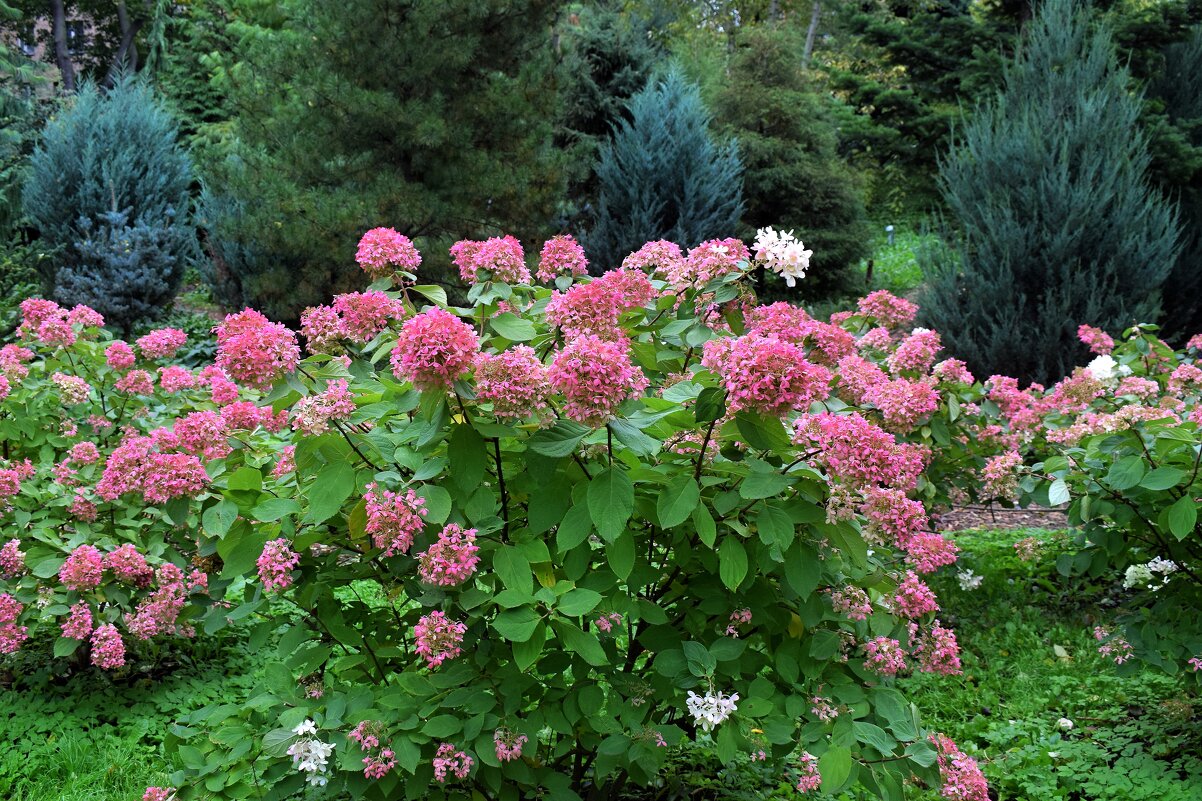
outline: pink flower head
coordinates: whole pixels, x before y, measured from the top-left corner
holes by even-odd
[[[292,550],[290,542],[285,538],[277,538],[266,543],[262,552],[257,561],[258,575],[266,591],[271,592],[282,591],[291,585],[293,580],[291,572],[299,563],[301,556]]]
[[[1133,647],[1125,638],[1112,634],[1106,627],[1096,626],[1093,633],[1096,640],[1102,643],[1097,649],[1099,654],[1111,658],[1117,664],[1122,664],[1133,657]]]
[[[1100,355],[1105,355],[1112,352],[1115,344],[1113,338],[1101,329],[1087,324],[1081,324],[1078,329],[1078,337],[1082,343],[1088,346],[1091,352]]]
[[[68,406],[82,404],[88,402],[92,387],[83,379],[77,376],[68,375],[60,372],[52,375],[51,380],[58,387],[62,404]]]
[[[21,625],[16,622],[24,609],[24,605],[11,595],[3,592],[0,596],[0,654],[11,654],[19,650],[28,637],[26,626]]]
[[[104,567],[112,571],[117,580],[134,586],[143,587],[148,586],[154,575],[153,569],[149,566],[144,557],[133,544],[128,543],[105,555],[103,562]]]
[[[365,778],[373,780],[381,779],[394,769],[397,763],[394,752],[390,749],[384,747],[377,756],[368,756],[363,759]]]
[[[354,397],[349,390],[346,379],[337,379],[329,383],[323,392],[305,397],[298,401],[294,408],[293,429],[310,436],[320,435],[328,430],[331,422],[347,420],[355,410]]]
[[[61,624],[62,637],[71,639],[84,640],[89,638],[93,629],[93,619],[91,611],[86,602],[81,601],[71,607],[67,620]]]
[[[836,613],[844,615],[849,619],[855,621],[864,621],[873,613],[873,606],[865,590],[855,585],[849,585],[831,593],[832,608]]]
[[[348,735],[348,739],[358,743],[361,750],[368,751],[378,748],[380,744],[379,737],[383,727],[381,723],[370,720],[360,721]]]
[[[67,321],[70,325],[81,328],[101,328],[104,324],[104,319],[102,315],[93,309],[85,305],[79,304],[71,309],[67,314]]]
[[[933,734],[928,738],[935,745],[939,770],[943,781],[941,792],[942,797],[951,801],[989,801],[987,782],[975,760],[961,752],[953,741],[944,734]]]
[[[682,275],[684,268],[684,256],[679,246],[672,242],[664,240],[659,240],[646,243],[623,260],[622,268],[657,275],[673,283],[672,277]]]
[[[515,733],[507,729],[502,728],[494,731],[494,742],[497,760],[503,763],[521,758],[522,749],[528,740],[527,735]]]
[[[392,320],[400,318],[404,311],[403,305],[383,292],[377,291],[345,293],[335,297],[333,307],[341,319],[340,334],[355,343],[366,343],[386,328]]]
[[[667,275],[667,280],[679,289],[688,286],[697,289],[701,289],[714,279],[739,271],[741,263],[747,263],[751,257],[750,251],[741,240],[733,238],[707,240],[689,250],[687,257],[675,273]]]
[[[811,330],[815,320],[803,309],[783,301],[767,305],[758,306],[751,309],[745,315],[746,332],[772,337],[797,345],[802,344]]]
[[[294,472],[296,468],[295,461],[295,445],[290,445],[284,447],[281,451],[281,456],[272,470],[272,474],[277,480],[290,473]]]
[[[39,298],[30,298],[21,302],[19,307],[21,312],[22,320],[18,333],[22,336],[32,336],[42,324],[48,320],[65,318],[66,312],[55,302]]]
[[[17,578],[25,572],[25,555],[20,549],[20,541],[15,538],[6,542],[0,549],[0,576],[7,578]]]
[[[870,537],[892,543],[904,549],[914,536],[930,529],[926,510],[920,502],[907,497],[903,490],[870,486],[862,490],[864,501],[860,509],[869,524],[865,533]]]
[[[930,630],[914,643],[914,650],[920,661],[920,669],[924,672],[946,675],[959,675],[962,671],[959,647],[954,632],[950,629],[942,627],[939,621],[935,619]]]
[[[928,574],[944,566],[952,564],[957,560],[958,546],[951,540],[936,533],[927,531],[919,531],[911,536],[903,546],[907,554],[907,561],[919,574]]]
[[[483,241],[462,240],[454,244],[450,250],[451,259],[459,269],[461,279],[468,284],[491,280],[509,284],[528,285],[532,280],[524,261],[524,252],[520,243],[516,238],[507,235],[503,237],[493,237]]]
[[[152,395],[154,391],[153,375],[144,370],[132,370],[119,378],[114,387],[119,391],[134,395]]]
[[[804,794],[816,791],[821,787],[821,777],[818,766],[818,758],[808,752],[803,752],[800,757],[798,766],[799,774],[797,786],[797,792]]]
[[[248,308],[242,312],[228,315],[214,330],[217,338],[217,355],[215,363],[235,380],[256,387],[264,388],[295,369],[299,361],[299,348],[296,335],[282,324],[271,322],[260,313]]]
[[[100,457],[99,451],[97,446],[94,442],[88,441],[81,441],[72,446],[69,452],[69,458],[72,463],[78,465],[85,465],[92,464],[98,461]]]
[[[869,670],[880,675],[892,676],[904,671],[907,667],[905,658],[906,654],[902,648],[900,642],[895,639],[879,636],[863,644],[866,655],[865,667]]]
[[[956,384],[972,385],[975,380],[965,363],[956,359],[947,359],[936,364],[931,373],[944,382]]]
[[[151,359],[170,359],[186,344],[187,336],[185,332],[179,329],[171,328],[161,328],[150,332],[137,340],[135,344],[145,357]]]
[[[480,349],[479,341],[471,327],[454,315],[440,308],[434,308],[408,319],[402,327],[390,360],[393,372],[398,379],[410,381],[419,390],[445,391],[470,370]]]
[[[564,398],[563,412],[565,416],[590,427],[600,427],[615,417],[618,407],[625,401],[642,393],[649,383],[642,370],[632,363],[627,342],[608,342],[596,336],[588,335],[573,339],[556,355],[548,371],[548,377],[551,387]]]
[[[939,607],[934,593],[918,576],[914,571],[907,571],[905,578],[898,586],[893,599],[893,608],[896,613],[906,618],[917,618],[929,613],[938,611]]]
[[[595,627],[600,631],[606,633],[611,633],[615,627],[620,626],[622,620],[622,616],[615,612],[612,612],[599,616],[594,622]]]
[[[876,407],[882,415],[886,429],[903,433],[909,431],[938,408],[939,402],[939,394],[932,386],[924,381],[912,381],[905,379],[897,379],[877,384],[868,390],[864,399]]]
[[[942,348],[941,339],[938,333],[927,329],[916,328],[900,342],[895,352],[890,355],[887,360],[889,367],[894,373],[907,372],[926,373],[934,363],[936,355]]]
[[[478,400],[492,403],[494,415],[500,419],[523,419],[539,414],[547,408],[546,399],[550,389],[545,368],[531,347],[523,345],[518,345],[497,355],[482,354],[477,357],[476,368],[476,392]]]
[[[383,557],[390,557],[400,553],[407,553],[415,538],[423,529],[426,512],[424,499],[410,489],[403,494],[381,489],[374,482],[367,485],[365,498],[367,522],[365,529],[372,537],[374,546],[383,550]]]
[[[168,365],[159,370],[159,383],[164,392],[173,393],[192,388],[196,385],[196,378],[190,371],[177,365]]]
[[[1009,451],[989,458],[982,472],[982,488],[987,497],[1013,500],[1017,498],[1018,490],[1018,469],[1022,464],[1022,457],[1017,451]]]
[[[106,348],[105,352],[107,365],[115,370],[124,370],[133,366],[136,362],[136,357],[131,347],[125,341],[115,341]]]
[[[888,381],[888,377],[880,367],[858,355],[850,355],[838,360],[839,397],[851,404],[862,404],[867,396],[878,384]]]
[[[720,340],[712,340],[703,347],[703,365],[721,376],[727,389],[729,406],[733,409],[748,409],[769,415],[782,416],[791,411],[807,409],[812,402],[829,397],[832,374],[826,368],[807,361],[804,353],[798,346],[770,337],[747,335],[735,339],[727,346]]]
[[[164,788],[155,786],[151,786],[146,789],[141,801],[173,801],[174,797],[174,790],[171,788]]]
[[[60,318],[52,318],[44,321],[37,329],[37,337],[43,344],[53,347],[68,348],[76,342],[77,336],[74,329],[66,319]]]
[[[367,231],[360,240],[356,254],[356,261],[372,278],[381,278],[392,274],[395,269],[412,273],[421,265],[421,255],[409,238],[391,228],[379,227]]]
[[[857,343],[857,349],[861,351],[868,350],[886,351],[892,346],[892,336],[888,329],[882,326],[879,326],[870,330],[860,337]]]
[[[900,298],[885,290],[878,290],[861,299],[858,304],[859,313],[872,318],[882,325],[893,328],[906,326],[912,323],[918,311],[918,306],[907,300]]]
[[[826,411],[813,415],[802,415],[795,424],[794,442],[808,451],[816,450],[816,458],[833,478],[853,487],[875,484],[911,491],[917,486],[917,481],[925,466],[927,453],[917,446],[899,443],[894,435],[873,424],[857,413],[835,414]]]
[[[422,617],[414,629],[414,635],[416,642],[416,652],[424,658],[429,668],[436,669],[447,660],[456,658],[460,655],[464,635],[467,629],[466,624],[448,619],[443,612],[436,610]]]
[[[341,317],[334,306],[320,305],[305,309],[300,316],[301,333],[305,339],[307,349],[311,354],[328,353],[335,354],[341,351],[340,341],[345,334]]]
[[[454,523],[445,525],[436,542],[418,557],[418,573],[421,580],[428,584],[447,587],[459,585],[468,580],[475,571],[479,560],[478,554],[479,548],[475,542],[476,529],[464,529]]]
[[[125,647],[120,634],[115,626],[111,624],[102,624],[95,629],[91,636],[91,660],[92,664],[103,669],[111,669],[123,666],[125,662]]]
[[[445,783],[449,775],[461,780],[467,778],[474,763],[473,759],[463,751],[456,751],[454,744],[443,742],[438,748],[433,763],[435,779],[441,783]]]
[[[546,241],[542,248],[536,276],[539,281],[548,283],[553,281],[559,276],[578,277],[587,274],[587,260],[584,250],[572,236],[563,234]]]
[[[753,616],[750,608],[740,608],[731,613],[725,635],[734,638],[739,637],[741,627],[750,625]]]
[[[79,546],[69,555],[60,568],[59,573],[59,581],[70,590],[82,591],[96,587],[101,583],[103,571],[103,559],[99,551],[93,545],[85,544]]]

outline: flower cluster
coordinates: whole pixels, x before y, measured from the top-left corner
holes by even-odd
[[[422,617],[414,629],[414,636],[416,643],[416,652],[425,659],[429,668],[436,669],[444,662],[460,655],[464,635],[467,629],[463,623],[451,620],[441,611],[435,610]]]
[[[480,354],[477,359],[475,372],[477,399],[492,404],[493,414],[500,419],[523,419],[541,414],[547,407],[547,399],[550,389],[545,368],[532,348],[524,345],[518,345],[499,354]]]
[[[507,235],[502,237],[493,237],[483,241],[460,240],[449,249],[452,260],[459,269],[461,279],[466,283],[473,284],[485,279],[515,285],[527,285],[531,283],[531,276],[525,264],[524,250],[517,238]]]
[[[788,287],[795,287],[797,279],[804,279],[813,251],[804,249],[803,243],[794,236],[792,231],[784,232],[768,227],[758,230],[753,249],[756,261],[763,263],[766,267],[784,278]]]
[[[403,494],[381,489],[374,482],[367,485],[365,499],[367,521],[365,529],[372,538],[374,546],[383,550],[382,556],[387,557],[407,553],[417,535],[422,531],[426,514],[425,501],[412,490],[408,490]]]
[[[507,762],[520,758],[524,747],[528,740],[526,734],[519,734],[503,728],[494,731],[494,740],[496,756],[499,762]]]
[[[355,258],[357,263],[373,278],[382,278],[390,275],[396,270],[414,272],[421,264],[420,254],[409,238],[388,227],[379,227],[367,231],[359,241]]]
[[[564,398],[563,412],[565,416],[591,427],[600,427],[616,416],[618,407],[625,401],[643,392],[650,383],[640,368],[632,364],[627,343],[606,341],[596,336],[587,335],[575,338],[556,354],[547,374],[550,387]]]
[[[300,399],[294,408],[293,429],[309,436],[315,436],[326,432],[332,422],[346,420],[355,410],[354,398],[345,379],[330,381],[323,392]]]
[[[729,719],[737,709],[738,694],[734,693],[729,696],[711,689],[701,696],[690,690],[687,695],[686,704],[689,713],[693,715],[695,723],[705,732],[710,732],[717,726]]]
[[[768,415],[781,416],[791,411],[808,409],[812,402],[829,397],[832,374],[827,368],[807,361],[805,352],[797,346],[779,339],[752,334],[732,339],[717,339],[705,343],[703,350],[703,365],[721,376],[727,390],[730,408],[752,410]]]
[[[291,543],[285,538],[277,538],[266,543],[256,563],[259,577],[266,591],[282,591],[292,584],[292,570],[299,564],[300,556],[291,549]]]
[[[468,580],[475,571],[479,560],[475,529],[464,529],[456,524],[447,524],[440,533],[437,541],[418,557],[418,575],[423,582],[431,585],[448,587],[462,584]]]
[[[453,744],[444,742],[440,744],[433,759],[434,777],[439,783],[445,783],[450,775],[461,780],[467,778],[474,763],[473,759],[465,752],[457,750]]]
[[[936,750],[938,767],[943,781],[941,795],[950,801],[989,801],[987,782],[976,761],[961,752],[954,742],[944,734],[932,734],[929,738]]]
[[[236,380],[255,387],[267,387],[295,369],[299,360],[299,347],[295,334],[280,323],[272,323],[260,313],[249,308],[241,312],[228,315],[214,330],[217,341],[217,354],[215,364]]]
[[[306,782],[313,786],[325,786],[329,779],[329,767],[328,762],[334,748],[333,744],[323,742],[316,737],[317,728],[312,720],[305,720],[292,730],[296,738],[286,752],[292,758],[293,769],[304,774]]]
[[[0,654],[16,653],[27,638],[27,627],[16,623],[25,607],[11,595],[7,593],[0,593]]]
[[[408,319],[402,327],[390,359],[393,372],[398,379],[410,381],[418,390],[446,391],[452,388],[453,383],[471,369],[480,350],[480,343],[471,327],[454,315],[440,308],[434,308]]]
[[[536,276],[539,281],[549,283],[561,275],[573,278],[586,275],[588,262],[584,250],[572,236],[566,234],[553,237],[545,242],[542,248]]]

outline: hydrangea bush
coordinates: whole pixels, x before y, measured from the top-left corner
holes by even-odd
[[[886,293],[874,293],[856,311],[822,322],[787,304],[757,306],[749,281],[757,262],[796,271],[795,258],[773,252],[770,236],[751,253],[739,240],[711,241],[685,252],[669,242],[649,243],[599,279],[584,279],[585,255],[568,236],[549,242],[533,272],[511,236],[456,244],[451,255],[472,284],[468,308],[451,308],[438,288],[411,285],[419,256],[408,238],[375,228],[358,250],[372,286],[306,311],[301,323],[308,356],[299,362],[295,335],[250,310],[229,317],[218,332],[218,367],[238,383],[271,391],[265,402],[290,415],[291,447],[254,441],[235,469],[228,454],[210,454],[200,530],[224,561],[223,576],[254,575],[224,592],[233,618],[274,610],[253,636],[259,644],[278,634],[278,648],[265,652],[264,681],[248,703],[199,709],[173,729],[169,744],[182,767],[173,777],[177,799],[288,797],[314,785],[354,797],[612,797],[628,784],[653,783],[670,747],[686,739],[710,740],[726,762],[745,754],[771,761],[804,793],[863,785],[884,799],[901,799],[908,780],[943,786],[947,798],[985,800],[981,772],[947,737],[924,730],[917,711],[893,685],[906,670],[959,673],[959,648],[922,576],[955,560],[955,546],[930,530],[925,506],[972,484],[982,464],[960,406],[973,401],[972,377],[955,361],[938,361],[939,335],[909,328],[915,308]]]
[[[43,647],[81,667],[89,663],[106,670],[120,670],[138,655],[152,661],[165,640],[215,631],[227,623],[221,599],[230,582],[239,582],[237,540],[218,540],[222,528],[210,514],[201,520],[202,506],[215,497],[214,476],[254,469],[262,443],[287,422],[287,416],[256,405],[253,392],[241,389],[224,370],[214,366],[197,373],[169,363],[187,338],[179,329],[155,329],[131,344],[110,338],[98,313],[81,305],[67,310],[48,300],[23,301],[17,342],[0,347],[0,503],[5,533],[0,544],[0,654]],[[241,557],[251,566],[258,552]]]

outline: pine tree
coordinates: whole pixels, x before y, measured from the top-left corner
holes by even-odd
[[[702,103],[698,89],[673,68],[661,79],[652,81],[630,101],[630,120],[619,120],[610,139],[601,149],[596,169],[599,189],[593,223],[584,240],[592,264],[602,271],[618,266],[624,257],[648,240],[667,239],[687,248],[709,238],[735,236],[742,207],[742,166],[735,141],[718,142],[710,130],[711,115]]]
[[[362,231],[388,225],[418,240],[427,279],[445,277],[448,245],[456,239],[509,233],[533,240],[550,228],[555,202],[561,195],[557,151],[550,145],[553,104],[551,50],[552,3],[546,0],[482,3],[475,0],[420,0],[401,4],[379,0],[294,0],[285,4],[265,4],[238,28],[242,39],[232,58],[215,77],[229,83],[236,141],[230,158],[213,162],[205,177],[210,199],[203,212],[206,248],[214,260],[207,273],[220,295],[238,304],[251,304],[276,318],[295,321],[306,306],[327,302],[333,293],[362,287],[366,279],[352,259]]]
[[[977,374],[1004,373],[1043,383],[1060,378],[1088,355],[1076,338],[1077,325],[1087,322],[1115,333],[1136,322],[1154,322],[1160,308],[1160,289],[1176,255],[1178,230],[1172,205],[1149,187],[1145,177],[1150,158],[1139,126],[1140,99],[1129,91],[1129,74],[1117,66],[1112,40],[1104,28],[1091,32],[1087,12],[1071,0],[1049,0],[1028,26],[1021,51],[1005,75],[1004,87],[993,102],[977,110],[941,168],[942,191],[959,235],[953,249],[939,249],[925,258],[928,283],[922,301],[927,325],[941,331],[948,351],[966,360]]]
[[[56,257],[42,261],[44,284],[61,302],[89,304],[115,324],[127,330],[136,320],[155,315],[174,296],[182,279],[185,261],[195,252],[195,234],[188,221],[191,162],[186,152],[178,144],[175,124],[146,83],[125,76],[104,94],[90,81],[45,128],[42,141],[31,157],[28,178],[23,191],[23,208],[46,250],[54,251]]]
[[[769,226],[793,231],[814,253],[806,280],[782,296],[812,299],[828,298],[851,288],[852,266],[868,253],[868,237],[859,179],[842,161],[837,153],[838,135],[828,101],[811,86],[800,65],[801,39],[788,29],[760,27],[746,31],[731,65],[729,80],[714,104],[717,117],[738,141],[744,168],[744,238],[753,238],[757,228]],[[766,287],[768,294],[783,293],[784,283],[776,280],[777,286]]]

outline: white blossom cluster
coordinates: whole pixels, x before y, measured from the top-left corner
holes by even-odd
[[[977,589],[982,583],[984,577],[977,575],[970,569],[957,572],[956,577],[961,589],[965,591],[969,591]]]
[[[1178,570],[1178,565],[1173,561],[1156,557],[1145,564],[1130,565],[1126,570],[1123,583],[1124,589],[1132,589],[1136,587],[1144,587],[1152,591],[1157,591],[1168,583],[1170,575]]]
[[[697,724],[703,731],[708,732],[728,719],[736,710],[736,702],[740,699],[737,693],[727,696],[720,692],[715,693],[712,689],[702,697],[689,690],[686,702],[688,710],[694,717]]]
[[[1119,365],[1113,357],[1107,354],[1097,356],[1087,365],[1086,369],[1094,379],[1107,384],[1113,383],[1120,377],[1130,375],[1132,369],[1125,365]]]
[[[756,240],[753,246],[754,255],[756,260],[764,263],[767,268],[781,275],[789,287],[795,287],[797,279],[805,277],[813,251],[804,249],[803,243],[794,236],[792,231],[784,232],[769,227],[758,230]]]
[[[317,728],[313,721],[305,720],[293,729],[293,733],[299,738],[288,748],[287,753],[292,759],[294,769],[306,774],[306,780],[310,785],[325,786],[328,781],[328,760],[335,746],[316,739]]]

